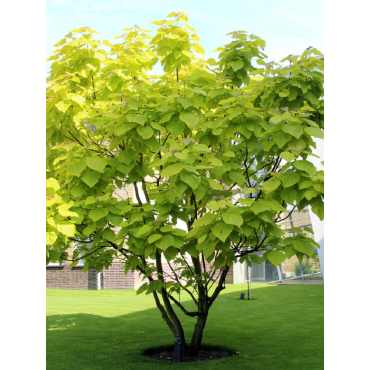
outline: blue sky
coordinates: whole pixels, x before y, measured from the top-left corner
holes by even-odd
[[[263,38],[266,42],[265,52],[268,56],[269,61],[279,61],[284,57],[290,54],[300,54],[307,46],[312,46],[324,53],[324,0],[303,1],[295,0],[215,0],[211,1],[193,0],[182,1],[174,0],[80,0],[46,0],[46,57],[50,56],[55,44],[69,31],[79,27],[88,26],[101,33],[95,37],[101,41],[105,39],[112,41],[112,37],[123,33],[123,28],[135,25],[153,31],[151,35],[155,35],[158,26],[152,25],[152,21],[165,19],[168,14],[173,11],[183,11],[188,13],[189,24],[198,31],[201,43],[206,52],[206,57],[215,57],[219,54],[213,53],[216,48],[224,45],[231,40],[225,33],[237,30],[243,30]],[[50,62],[46,64],[48,72]]]

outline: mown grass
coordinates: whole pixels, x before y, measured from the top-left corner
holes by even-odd
[[[54,370],[102,370],[187,369],[203,369],[296,370],[316,370],[323,369],[323,342],[324,311],[323,302],[324,287],[320,285],[299,285],[285,286],[256,284],[252,286],[253,301],[239,301],[240,292],[246,292],[245,284],[227,285],[211,309],[203,337],[203,343],[207,346],[220,346],[238,354],[221,360],[179,364],[150,360],[142,356],[143,351],[151,347],[173,345],[173,337],[156,307],[152,296],[136,295],[136,291],[115,291],[111,290],[91,291],[74,291],[47,289],[47,369]],[[190,337],[195,320],[185,316],[176,310],[182,318],[185,331]],[[191,310],[193,303],[181,296],[181,301]]]

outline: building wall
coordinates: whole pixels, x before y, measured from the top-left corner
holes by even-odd
[[[104,289],[127,290],[137,289],[141,286],[142,282],[138,272],[135,271],[134,273],[130,272],[125,276],[123,268],[121,263],[113,263],[108,270],[103,269],[101,272],[101,288]]]
[[[76,266],[69,270],[69,266],[67,263],[64,267],[52,266],[47,266],[46,271],[46,288],[67,289],[96,290],[98,289],[98,275],[94,267],[92,270],[85,273],[82,270],[82,266]],[[126,276],[121,263],[113,263],[108,270],[103,269],[100,273],[101,284],[100,282],[101,289],[128,290],[137,290],[143,283],[148,282],[148,278],[143,281],[138,271],[132,272],[130,270]],[[172,271],[168,263],[163,262],[162,265],[165,278],[166,281],[175,281]],[[233,283],[233,267],[231,267],[226,278],[226,283]],[[210,271],[210,264],[206,262],[206,270]],[[217,277],[217,272],[215,277]]]
[[[97,273],[94,268],[86,273],[82,272],[82,266],[77,266],[70,269],[68,264],[61,267],[55,266],[47,266],[46,271],[46,287],[49,288],[72,289],[93,290],[97,290]]]
[[[234,283],[233,279],[233,275],[234,263],[230,268],[226,276],[225,283],[229,284],[233,284]]]

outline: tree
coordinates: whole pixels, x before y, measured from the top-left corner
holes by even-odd
[[[195,356],[198,352],[209,311],[223,288],[227,273],[234,262],[260,263],[267,259],[275,266],[295,255],[301,260],[314,254],[314,241],[304,235],[301,229],[293,228],[296,236],[287,238],[279,225],[281,214],[290,205],[300,210],[308,205],[323,220],[323,172],[317,170],[308,159],[315,145],[313,137],[323,138],[323,60],[319,51],[311,47],[306,49],[301,56],[291,55],[280,62],[289,61],[289,66],[284,67],[276,63],[266,63],[265,41],[244,31],[231,32],[231,43],[217,49],[220,53],[217,62],[213,59],[196,58],[194,53],[205,54],[195,30],[188,25],[187,15],[178,11],[167,16],[172,19],[152,22],[160,27],[153,38],[137,26],[126,29],[118,44],[91,39],[95,32],[88,27],[76,29],[55,45],[47,91],[47,262],[67,259],[66,249],[71,241],[78,242],[71,267],[83,258],[85,271],[93,266],[99,271],[110,266],[115,257],[123,261],[125,272],[138,270],[146,280],[137,293],[152,294],[163,318],[174,335],[182,338],[183,348]],[[172,305],[178,306],[184,314],[196,318],[191,344],[187,347],[181,322]],[[128,184],[134,184],[136,199],[123,200],[114,196],[114,190]],[[190,295],[195,308],[190,312],[176,297],[179,292]],[[148,72],[160,60],[164,74],[150,76]],[[164,261],[170,266],[172,279],[163,270]],[[262,259],[253,252],[265,250]],[[177,227],[179,222],[186,224],[186,230]],[[108,54],[102,47],[102,43],[111,49]],[[252,58],[261,68],[252,67]]]

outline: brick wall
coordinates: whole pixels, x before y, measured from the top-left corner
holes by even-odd
[[[46,266],[46,287],[49,288],[72,289],[95,290],[97,289],[97,273],[94,268],[86,273],[82,272],[82,267],[74,267],[69,270],[69,265],[64,265],[63,267],[53,266]]]
[[[122,264],[115,263],[110,266],[108,270],[101,270],[101,288],[104,289],[128,290],[133,289],[138,289],[142,283],[138,271],[133,272],[135,273],[129,272],[126,276],[123,269]]]
[[[98,289],[98,278],[96,270],[94,268],[86,273],[82,272],[82,267],[73,267],[70,271],[67,264],[64,267],[52,266],[46,268],[46,288],[71,289],[94,290]],[[130,272],[125,276],[122,264],[118,263],[113,263],[108,270],[103,269],[100,274],[101,282],[101,289],[128,290],[137,289],[144,283],[149,281],[146,279],[142,282],[142,278],[136,270],[134,273]],[[174,281],[173,274],[168,264],[163,262],[163,269],[166,281]],[[226,283],[232,283],[233,281],[232,267],[231,266],[226,278]],[[210,264],[206,262],[206,270],[210,271]],[[217,277],[218,273],[214,276]]]
[[[230,268],[226,276],[225,283],[229,284],[233,284],[233,271],[234,263]]]

